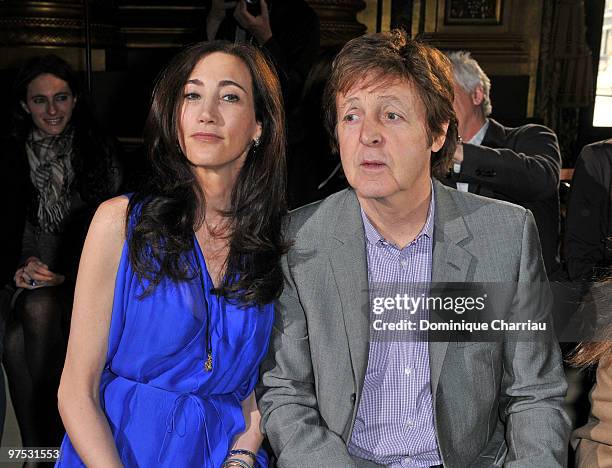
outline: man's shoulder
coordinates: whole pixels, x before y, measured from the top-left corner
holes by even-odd
[[[436,195],[443,200],[450,198],[455,206],[456,214],[462,216],[468,224],[473,223],[484,223],[485,226],[490,226],[495,223],[497,229],[498,223],[514,223],[524,220],[527,210],[523,207],[509,202],[460,191],[442,184],[438,184],[439,188]]]
[[[585,162],[596,163],[603,163],[605,158],[612,159],[612,139],[605,140],[596,142],[584,146],[579,156],[579,159]]]
[[[285,223],[286,235],[291,238],[307,232],[311,234],[322,233],[326,233],[332,230],[338,219],[340,213],[344,213],[347,208],[353,202],[357,203],[353,190],[349,188],[333,194],[322,200],[311,203],[293,210],[288,213]]]
[[[505,126],[493,119],[489,119],[490,121],[489,131],[501,133],[508,138],[525,136],[530,135],[551,135],[556,137],[556,135],[552,129],[541,124],[533,123],[528,123],[514,127]]]

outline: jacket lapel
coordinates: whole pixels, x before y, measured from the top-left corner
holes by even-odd
[[[354,192],[349,189],[346,193],[343,205],[339,206],[338,217],[331,242],[330,256],[331,266],[338,290],[349,347],[352,369],[358,401],[366,372],[369,348],[369,301],[367,271],[367,257],[364,234],[359,205]]]
[[[463,247],[469,240],[471,235],[456,203],[451,196],[451,189],[447,188],[437,181],[434,181],[435,199],[434,237],[432,268],[432,285],[438,285],[444,283],[467,282],[470,266],[475,259],[472,254]],[[448,342],[430,342],[429,349],[431,384],[432,394],[435,408],[436,392],[442,367],[448,346]]]

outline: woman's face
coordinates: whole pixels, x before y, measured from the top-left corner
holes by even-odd
[[[73,110],[76,104],[76,100],[67,82],[51,74],[41,74],[30,82],[27,87],[26,102],[21,102],[22,106],[27,113],[31,115],[34,125],[41,131],[49,135],[57,135],[63,132],[66,126],[71,120]]]
[[[190,162],[198,167],[235,176],[242,166],[253,140],[260,137],[262,129],[255,115],[252,79],[249,70],[242,60],[235,56],[220,52],[214,52],[201,59],[193,69],[184,87],[183,99],[179,116],[179,139],[182,150]]]

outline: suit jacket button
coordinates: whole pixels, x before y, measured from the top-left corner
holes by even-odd
[[[354,393],[352,393],[350,397],[351,403],[353,403],[354,404],[356,400],[356,394]]]

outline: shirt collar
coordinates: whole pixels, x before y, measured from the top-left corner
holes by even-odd
[[[417,242],[423,235],[431,239],[433,237],[435,202],[435,193],[432,181],[431,186],[431,197],[426,221],[422,229],[411,244]],[[360,210],[364,227],[364,230],[367,243],[375,245],[379,242],[382,242],[392,244],[383,237],[372,224],[363,210],[360,205]]]
[[[488,129],[489,125],[489,119],[485,119],[485,123],[483,125],[479,130],[467,143],[473,144],[476,145],[481,145],[481,144]]]

